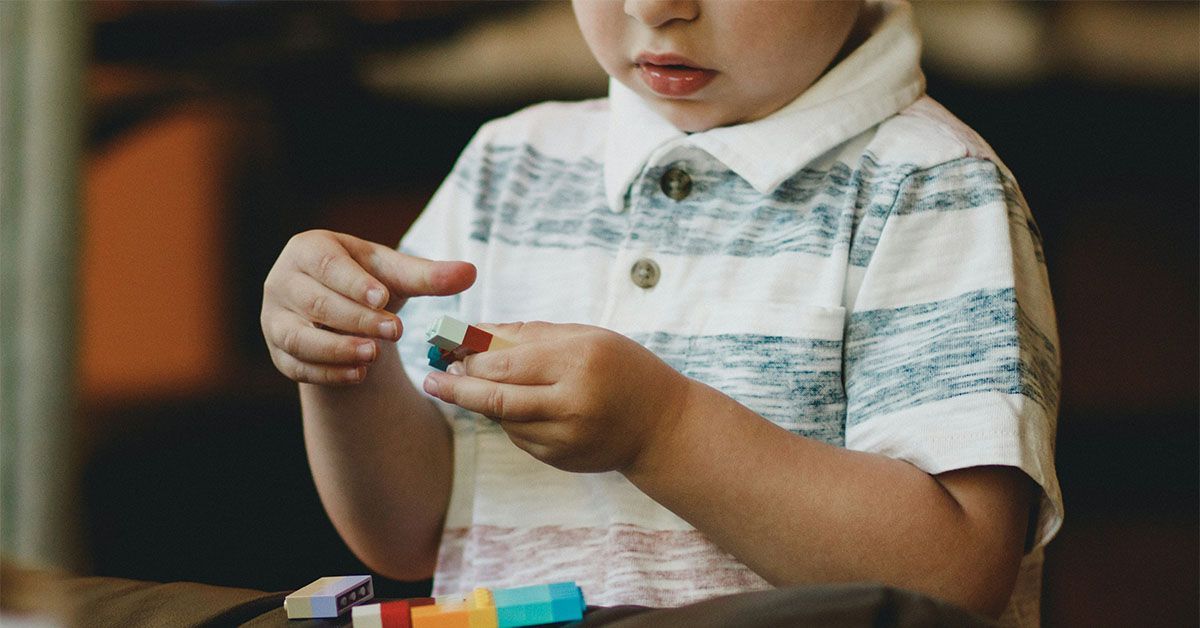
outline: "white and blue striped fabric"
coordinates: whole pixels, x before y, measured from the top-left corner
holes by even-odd
[[[412,299],[400,314],[411,330],[446,313],[469,322],[551,321],[601,325],[637,340],[685,375],[707,383],[798,436],[906,460],[931,474],[979,465],[1007,465],[1023,469],[1042,489],[1035,536],[1003,623],[1037,625],[1042,547],[1062,525],[1062,501],[1052,460],[1059,387],[1058,341],[1039,234],[1012,175],[978,136],[925,95],[917,62],[919,47],[907,5],[888,3],[871,38],[796,101],[762,121],[684,135],[651,112],[633,93],[614,81],[607,100],[539,105],[483,126],[400,248],[433,259],[465,259],[479,266],[477,285],[456,297]],[[515,447],[493,422],[443,405],[455,429],[455,476],[435,585],[435,593],[575,579],[593,604],[677,605],[726,593],[766,587],[767,583],[672,513],[647,498],[618,474],[570,474],[542,464]],[[401,339],[401,356],[418,388],[427,371],[420,334]],[[684,169],[692,179],[691,193],[679,202],[664,195],[659,181],[668,168]],[[658,284],[646,290],[630,279],[630,268],[639,258],[653,259],[662,271]]]

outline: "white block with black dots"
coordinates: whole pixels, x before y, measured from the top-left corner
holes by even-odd
[[[374,595],[372,579],[368,574],[360,576],[342,576],[322,577],[285,597],[284,606],[288,619],[331,618],[337,617],[348,609],[355,605],[372,599]]]

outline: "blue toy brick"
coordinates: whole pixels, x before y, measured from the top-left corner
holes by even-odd
[[[498,628],[517,628],[554,622],[552,610],[546,602],[523,602],[515,604],[510,604],[502,607],[496,606]]]
[[[574,599],[580,596],[580,588],[572,581],[562,582],[545,585],[548,596],[552,599]]]
[[[550,623],[578,620],[582,618],[585,605],[580,588],[573,581],[546,585],[537,585],[492,591],[497,612],[499,628],[512,628]]]
[[[549,612],[541,613],[535,613],[536,609],[530,609],[523,605],[521,606],[513,606],[502,608],[497,608],[497,624],[498,628],[519,628],[527,626],[534,626],[551,622]]]
[[[586,608],[581,589],[572,582],[552,585],[551,592],[552,600],[551,604],[554,621],[571,621],[581,619]]]
[[[498,608],[501,604],[508,605],[516,605],[549,600],[549,595],[547,585],[534,585],[530,586],[494,590],[495,601]]]
[[[578,612],[579,608],[578,600],[566,598],[564,599],[556,599],[551,601],[551,613],[555,621],[564,621],[570,618]]]

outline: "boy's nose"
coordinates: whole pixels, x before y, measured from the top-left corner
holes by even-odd
[[[699,2],[695,0],[624,0],[624,10],[626,14],[651,27],[658,27],[675,20],[689,21],[693,20],[698,16],[700,11]]]

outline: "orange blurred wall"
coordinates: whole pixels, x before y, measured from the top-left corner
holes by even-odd
[[[84,403],[194,392],[213,387],[222,380],[224,356],[228,356],[226,291],[222,287],[227,266],[224,235],[229,145],[233,125],[218,106],[188,105],[145,123],[88,156],[85,172],[80,283],[80,385]]]

